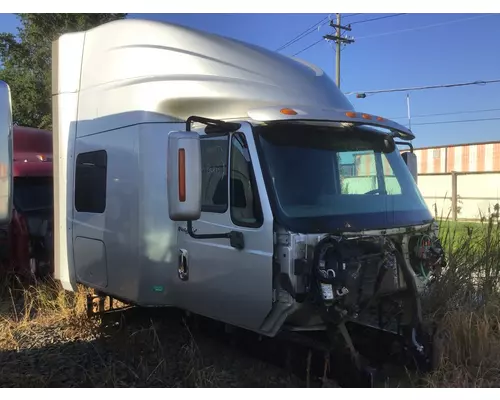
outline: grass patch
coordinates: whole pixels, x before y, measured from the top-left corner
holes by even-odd
[[[76,293],[64,292],[56,282],[41,283],[35,286],[25,285],[14,277],[4,276],[0,281],[0,387],[267,387],[295,387],[303,385],[298,379],[283,371],[245,356],[235,350],[215,341],[193,333],[178,315],[162,314],[150,318],[147,313],[136,312],[128,321],[108,319],[88,319],[86,313],[86,290],[82,288]]]
[[[436,368],[434,372],[425,378],[426,386],[435,387],[496,387],[500,385],[500,226],[497,213],[493,213],[488,220],[479,223],[441,222],[440,227],[440,236],[447,253],[448,264],[432,286],[425,302],[426,318],[438,326],[435,343],[436,356],[435,358]]]
[[[81,332],[92,328],[90,319],[85,318],[86,289],[82,289],[75,294],[63,291],[57,283],[53,281],[46,282],[38,285],[30,285],[26,286],[16,277],[9,275],[3,276],[0,282],[0,350],[21,350],[23,346],[21,340],[27,337],[37,337],[36,333],[56,326],[61,327],[60,334],[70,340],[77,339]]]
[[[456,309],[448,312],[442,317],[439,332],[436,339],[436,346],[439,350],[438,359],[438,368],[431,374],[425,378],[426,385],[430,387],[500,387],[500,309],[496,303],[477,308],[471,309]]]

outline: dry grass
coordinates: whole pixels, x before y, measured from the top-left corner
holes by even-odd
[[[457,310],[451,311],[444,316],[441,322],[441,327],[437,339],[437,347],[439,351],[437,358],[438,369],[425,379],[427,385],[433,387],[500,387],[500,308],[491,306],[477,310]]]
[[[62,332],[69,338],[78,338],[80,332],[93,329],[91,321],[85,317],[85,292],[82,288],[76,295],[61,290],[55,282],[51,282],[25,287],[17,278],[8,276],[3,278],[0,284],[0,331],[0,350],[22,349],[15,337],[29,336],[33,330],[38,331],[42,329],[57,326],[63,327]]]
[[[458,224],[444,223],[441,234],[442,240],[446,247],[448,259],[448,266],[432,287],[426,302],[427,318],[437,325],[435,344],[435,371],[424,379],[426,387],[500,387],[500,226],[497,212],[493,214],[488,220],[480,224]]]
[[[147,312],[136,313],[125,322],[95,319],[89,320],[86,315],[86,291],[81,289],[75,294],[62,291],[58,285],[52,282],[25,287],[15,278],[5,277],[0,283],[0,387],[242,387],[295,387],[303,385],[300,381],[278,369],[245,356],[235,350],[200,335],[197,338],[178,315],[168,315],[148,316]]]

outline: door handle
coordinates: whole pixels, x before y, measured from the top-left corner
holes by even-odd
[[[189,278],[188,254],[187,250],[181,249],[180,249],[179,255],[178,274],[179,279],[183,281],[187,281]]]

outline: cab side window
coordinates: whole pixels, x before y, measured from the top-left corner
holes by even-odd
[[[202,174],[202,212],[224,213],[228,210],[228,144],[229,140],[228,135],[211,136],[202,137],[200,142],[201,148]]]
[[[75,208],[77,212],[94,213],[104,213],[106,208],[107,176],[107,152],[104,150],[95,151],[78,154],[76,160],[75,185]]]
[[[231,139],[231,155],[230,164],[231,168],[230,181],[230,212],[232,221],[236,225],[250,227],[258,227],[262,225],[263,221],[263,216],[250,157],[245,136],[241,133],[234,133]]]

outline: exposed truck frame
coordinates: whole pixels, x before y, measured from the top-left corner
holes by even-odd
[[[115,21],[84,32],[62,35],[53,45],[54,218],[55,275],[66,290],[74,291],[80,283],[112,297],[141,306],[173,306],[273,338],[281,331],[341,331],[348,340],[345,322],[398,331],[417,354],[425,351],[418,339],[422,321],[420,294],[443,259],[433,218],[416,186],[416,160],[411,150],[401,157],[397,145],[409,144],[415,135],[405,127],[383,117],[357,112],[330,79],[316,66],[242,42],[170,24],[140,20]],[[356,154],[371,154],[372,174],[353,167]],[[394,316],[383,307],[393,305],[399,310]]]

